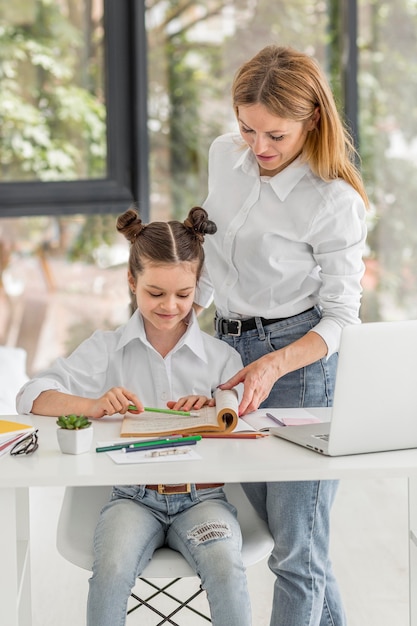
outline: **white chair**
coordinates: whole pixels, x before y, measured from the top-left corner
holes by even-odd
[[[93,535],[101,509],[110,497],[111,487],[70,487],[66,488],[58,522],[57,537],[57,547],[59,552],[66,560],[86,570],[91,570],[93,561]],[[132,592],[132,597],[139,602],[129,613],[143,605],[164,619],[156,625],[167,623],[177,625],[171,618],[185,607],[190,610],[209,622],[210,618],[190,606],[190,602],[204,590],[200,589],[185,600],[180,600],[166,590],[183,577],[196,577],[195,573],[181,554],[168,548],[162,548],[155,551],[151,561],[145,569],[140,579],[157,591],[147,598],[141,598]],[[230,484],[225,485],[225,490],[228,500],[236,507],[243,537],[242,557],[246,568],[257,563],[269,555],[273,546],[273,541],[267,526],[258,516],[246,496],[240,484]],[[148,602],[159,594],[163,594],[179,604],[169,615],[165,615]],[[173,579],[168,583],[161,587],[148,580],[156,578]]]

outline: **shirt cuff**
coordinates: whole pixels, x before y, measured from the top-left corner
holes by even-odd
[[[32,411],[33,404],[36,399],[43,391],[52,390],[68,393],[68,391],[58,383],[51,379],[38,380],[28,381],[19,391],[16,397],[16,409],[19,414],[30,414]]]
[[[331,356],[338,351],[340,343],[342,328],[339,323],[332,319],[326,318],[322,318],[318,324],[312,329],[308,332],[314,332],[318,334],[324,340],[326,344],[328,349],[326,357],[326,361]]]

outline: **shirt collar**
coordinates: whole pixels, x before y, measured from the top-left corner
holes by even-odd
[[[309,165],[302,162],[300,155],[299,157],[283,170],[269,179],[269,183],[280,200],[284,201],[291,192],[300,181],[306,173],[310,171]],[[259,166],[250,148],[246,148],[234,165],[234,169],[240,169],[246,174],[259,178]]]
[[[242,149],[242,152],[234,165],[233,169],[241,169],[244,173],[255,177],[259,177],[259,167],[257,162],[251,150],[247,147],[244,149]],[[242,141],[242,147],[244,145]]]
[[[186,346],[200,359],[207,363],[207,357],[202,334],[195,312],[192,309],[186,331],[171,353],[173,353],[185,346]],[[118,349],[122,349],[133,340],[138,339],[145,345],[152,347],[148,341],[146,335],[142,316],[139,310],[136,310],[123,328],[118,344]]]

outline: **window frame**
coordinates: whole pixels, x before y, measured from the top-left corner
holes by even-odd
[[[149,214],[148,134],[147,129],[147,53],[144,3],[133,0],[114,1],[104,0],[104,56],[105,60],[107,131],[107,176],[102,179],[50,182],[33,181],[27,182],[0,182],[0,217],[21,217],[25,216],[109,213],[124,211],[132,202],[137,203],[145,220]]]

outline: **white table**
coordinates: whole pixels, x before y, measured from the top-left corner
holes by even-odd
[[[2,623],[8,626],[31,626],[29,507],[29,488],[83,485],[102,485],[148,483],[282,481],[357,478],[407,477],[409,481],[410,531],[410,626],[417,626],[417,450],[411,450],[334,458],[327,458],[275,437],[252,440],[203,439],[196,448],[203,460],[149,464],[116,465],[105,453],[94,453],[95,441],[110,441],[119,436],[120,418],[106,418],[94,423],[94,443],[90,453],[75,456],[62,454],[57,447],[55,418],[34,416],[33,424],[39,429],[39,449],[30,457],[12,457],[8,455],[0,457],[0,600]]]

